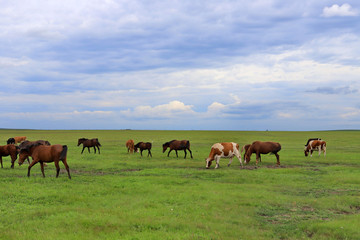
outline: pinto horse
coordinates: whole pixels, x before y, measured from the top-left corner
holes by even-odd
[[[279,143],[275,142],[268,142],[254,141],[249,147],[245,155],[244,161],[246,163],[250,162],[250,158],[253,153],[256,153],[256,164],[257,166],[259,159],[261,162],[261,154],[266,154],[270,153],[275,154],[277,161],[277,165],[280,165],[279,154],[277,153],[281,150],[281,146]]]
[[[68,151],[67,145],[62,145],[58,144],[49,146],[45,145],[42,145],[38,143],[34,143],[26,146],[20,150],[19,161],[19,165],[23,164],[24,160],[30,156],[31,156],[33,160],[30,164],[28,168],[28,172],[27,176],[30,177],[30,171],[33,165],[39,162],[41,166],[42,175],[45,177],[44,170],[44,162],[54,162],[56,167],[56,177],[58,177],[60,172],[59,161],[62,161],[67,171],[69,179],[71,179],[69,167],[67,163],[67,149]]]
[[[324,154],[324,158],[326,155],[326,142],[321,140],[311,140],[307,146],[306,146],[304,150],[305,156],[309,156],[308,155],[310,151],[310,155],[312,158],[312,154],[314,150],[318,150],[320,157],[322,150]]]
[[[190,149],[190,142],[187,140],[180,140],[182,141],[176,140],[172,140],[172,141],[164,143],[163,146],[163,153],[167,150],[168,146],[170,149],[167,156],[169,157],[170,151],[175,150],[177,158],[178,156],[178,150],[184,150],[185,155],[184,157],[185,159],[187,154],[186,150],[188,150],[190,152],[191,158],[193,158],[192,153],[192,152]]]
[[[17,158],[19,147],[14,145],[15,144],[7,144],[9,145],[0,146],[0,158],[1,168],[3,168],[3,164],[2,157],[5,156],[9,156],[10,154],[11,160],[11,168],[14,168],[14,163]]]
[[[78,146],[81,144],[83,144],[83,148],[81,154],[82,154],[86,146],[88,148],[89,154],[90,152],[90,147],[92,147],[94,148],[94,152],[96,155],[96,148],[97,148],[100,155],[100,150],[99,146],[101,146],[101,145],[98,140],[98,138],[89,139],[85,138],[80,138],[79,140],[78,138],[78,143],[77,147]]]
[[[310,138],[307,140],[307,144],[306,142],[305,147],[308,146],[309,142],[315,140],[321,140],[321,138]]]
[[[140,142],[135,145],[134,146],[134,150],[135,152],[139,152],[139,148],[140,149],[141,157],[142,155],[142,151],[144,150],[148,150],[148,158],[150,154],[151,158],[152,156],[151,151],[152,145],[153,144],[149,142],[143,143],[145,142]]]
[[[134,141],[131,139],[130,139],[126,142],[126,146],[128,151],[129,154],[129,152],[132,153],[134,152]]]

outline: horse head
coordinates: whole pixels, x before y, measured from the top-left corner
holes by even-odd
[[[87,140],[86,138],[80,138],[79,140],[78,138],[78,142],[77,146],[78,146],[83,143],[83,142]]]
[[[206,165],[206,169],[207,169],[211,166],[212,162],[209,158],[207,158],[205,159]]]
[[[163,147],[163,153],[166,151],[169,146],[169,142],[167,142],[162,145]]]

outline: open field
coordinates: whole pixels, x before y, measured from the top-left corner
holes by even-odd
[[[10,169],[10,157],[4,157],[4,168],[0,170],[0,239],[224,239],[360,239],[360,131],[286,132],[198,131],[48,131],[22,130],[0,130],[0,141],[3,146],[9,137],[26,135],[30,140],[46,139],[53,144],[68,144],[68,158],[72,179],[69,180],[62,164],[59,178],[55,178],[56,171],[52,162],[45,169],[46,178],[42,177],[39,163],[32,168],[30,179],[27,175],[27,164]],[[275,155],[264,155],[259,168],[255,169],[255,154],[246,169],[241,169],[238,160],[234,158],[232,165],[227,167],[228,159],[221,159],[219,169],[205,169],[205,160],[214,142],[233,141],[242,145],[255,140],[281,142],[280,160],[282,166],[276,167]],[[184,153],[180,151],[178,159],[173,151],[169,158],[162,151],[162,144],[173,139],[190,139],[194,159],[183,159]],[[125,143],[129,137],[137,141],[153,141],[152,159],[145,156],[127,154]],[[305,158],[303,151],[306,140],[311,137],[320,137],[327,142],[327,157],[318,157],[316,152],[311,157]],[[82,137],[90,138],[97,137],[102,145],[100,155],[86,152],[80,154],[82,147],[76,147],[77,139]]]

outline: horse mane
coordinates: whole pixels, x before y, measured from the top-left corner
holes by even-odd
[[[28,152],[30,151],[32,147],[36,147],[40,145],[44,145],[38,142],[34,142],[36,143],[29,144],[20,148],[20,153],[23,152]]]
[[[86,138],[81,138],[77,140],[83,140],[81,141],[85,140],[89,140]]]

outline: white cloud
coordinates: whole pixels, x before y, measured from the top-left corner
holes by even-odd
[[[178,101],[171,101],[171,102],[153,107],[146,105],[137,106],[134,110],[121,111],[122,114],[127,117],[132,118],[147,118],[151,119],[164,118],[170,118],[168,119],[176,118],[180,116],[184,117],[186,115],[193,115],[196,113],[192,110],[193,106],[194,105],[186,105],[182,102]]]
[[[340,6],[336,4],[335,4],[330,7],[325,7],[323,10],[322,16],[325,17],[344,16],[358,16],[359,14],[357,10],[352,8],[353,7],[349,4],[345,3],[344,4]]]

